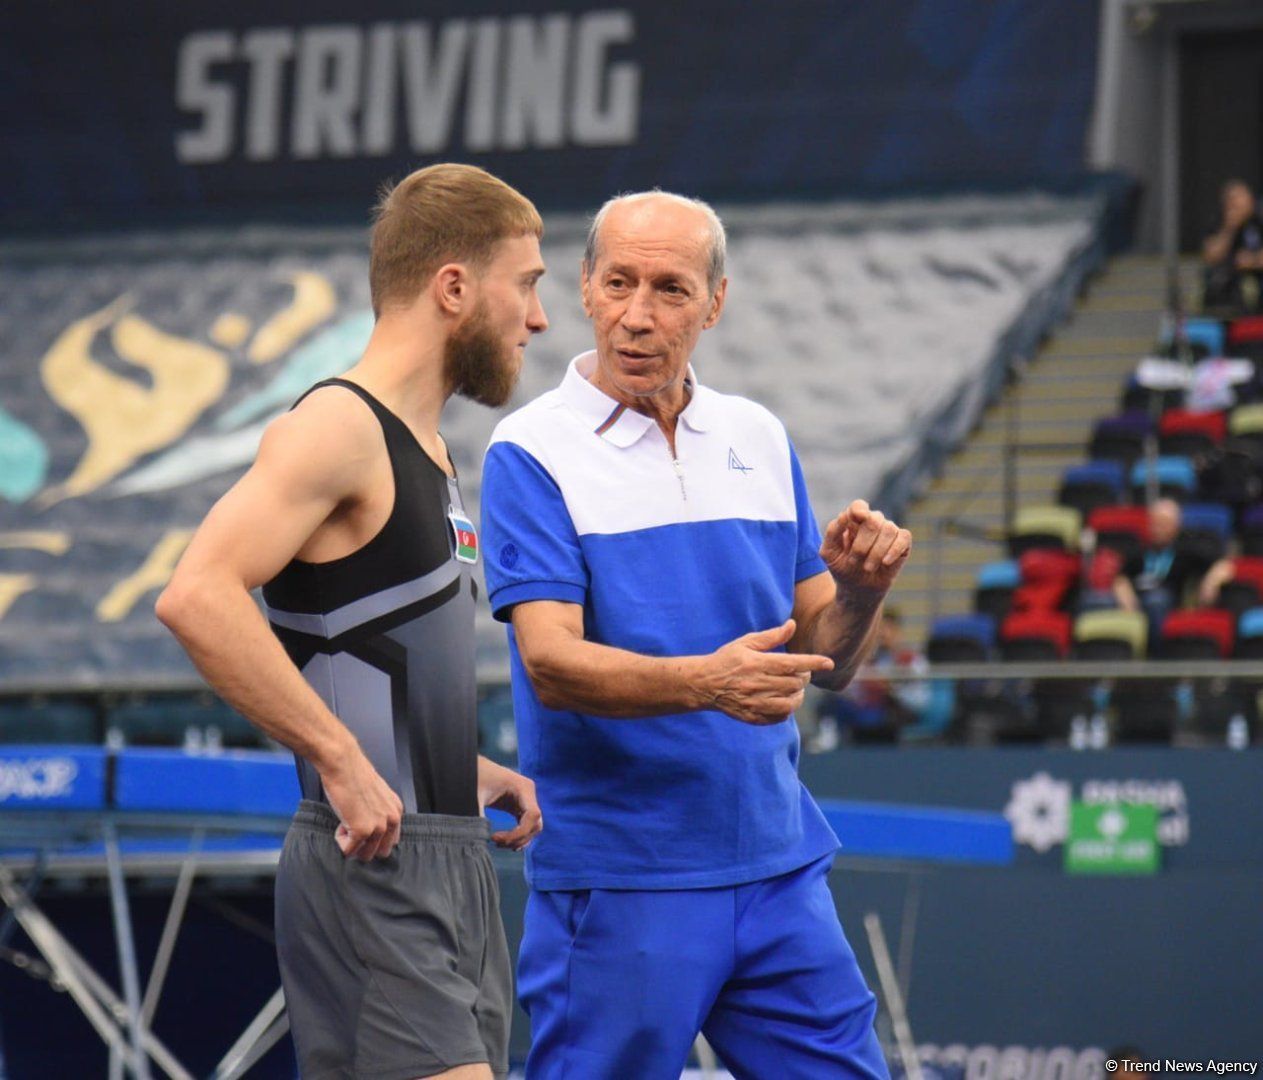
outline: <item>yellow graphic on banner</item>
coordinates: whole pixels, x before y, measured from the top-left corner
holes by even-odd
[[[11,549],[34,550],[53,555],[64,555],[69,549],[72,543],[69,534],[63,532],[47,530],[18,530],[0,533],[0,549]]]
[[[248,359],[257,364],[268,363],[283,355],[301,338],[333,315],[337,306],[336,293],[329,281],[318,273],[306,271],[296,273],[291,280],[294,287],[294,296],[290,305],[274,315],[260,327],[247,352]]]
[[[131,298],[125,295],[107,307],[70,325],[58,338],[40,363],[43,381],[51,397],[81,423],[90,443],[71,476],[40,496],[45,505],[93,491],[123,472],[142,456],[171,444],[185,434],[205,409],[220,399],[229,382],[230,368],[220,350],[164,332],[138,316],[125,313]],[[97,334],[112,326],[111,340],[118,357],[150,373],[152,386],[116,373],[92,358],[91,349]]]
[[[126,618],[140,598],[150,591],[160,589],[167,584],[179,559],[192,537],[193,529],[169,530],[151,551],[140,568],[130,576],[116,583],[110,591],[99,603],[96,609],[97,619],[102,622],[119,622]]]
[[[212,325],[209,334],[212,341],[226,349],[234,349],[240,347],[245,341],[249,335],[252,325],[249,319],[239,314],[228,312],[220,315]]]
[[[0,621],[4,618],[12,604],[21,596],[35,588],[38,579],[33,574],[8,574],[0,573]]]

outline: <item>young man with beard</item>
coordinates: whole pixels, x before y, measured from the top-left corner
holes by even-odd
[[[208,514],[158,603],[158,617],[176,634],[210,684],[258,727],[295,751],[303,798],[285,843],[275,887],[278,955],[301,1072],[307,1080],[358,1077],[484,1080],[506,1073],[512,982],[482,806],[512,811],[518,826],[491,838],[502,847],[523,848],[542,826],[532,782],[477,755],[473,642],[477,543],[438,424],[445,401],[455,392],[494,407],[505,403],[516,381],[527,340],[548,326],[535,287],[544,270],[539,250],[542,222],[528,199],[480,169],[446,163],[414,172],[383,198],[373,228],[370,275],[376,326],[363,356],[343,377],[320,383],[266,430],[254,465]],[[248,594],[261,584],[267,620]]]

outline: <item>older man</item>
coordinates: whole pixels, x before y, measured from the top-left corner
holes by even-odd
[[[656,191],[613,199],[595,217],[582,266],[582,303],[595,329],[596,349],[572,361],[561,385],[500,423],[485,464],[482,515],[492,610],[509,628],[522,766],[536,781],[549,828],[527,858],[531,889],[519,967],[520,995],[533,1023],[528,1077],[628,1080],[676,1079],[700,1028],[739,1078],[884,1077],[885,1069],[872,1029],[875,1004],[842,931],[826,882],[837,841],[797,776],[798,734],[792,717],[809,679],[837,688],[849,681],[871,639],[884,598],[909,553],[911,536],[858,500],[831,522],[821,540],[792,445],[782,424],[763,407],[701,386],[689,362],[699,336],[719,320],[726,296],[724,228],[708,205]]]
[[[1113,589],[1121,607],[1131,611],[1142,611],[1150,622],[1150,641],[1156,640],[1165,616],[1180,605],[1187,585],[1207,569],[1206,563],[1196,560],[1176,545],[1182,525],[1182,511],[1179,503],[1170,498],[1159,498],[1148,509],[1148,541],[1146,547],[1127,560]]]

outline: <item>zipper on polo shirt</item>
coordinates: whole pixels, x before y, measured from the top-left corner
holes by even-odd
[[[671,451],[668,445],[668,452],[671,457],[673,467],[679,483],[681,493],[682,501],[687,501],[687,495],[682,463]]]

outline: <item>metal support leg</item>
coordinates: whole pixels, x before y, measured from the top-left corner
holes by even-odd
[[[42,884],[47,862],[47,853],[41,850],[30,875],[22,887],[22,895],[25,900],[32,902]],[[16,912],[12,906],[5,905],[9,907],[0,923],[0,948],[6,945],[17,923]]]
[[[278,989],[223,1057],[213,1074],[214,1080],[228,1080],[241,1075],[289,1029],[288,1017],[284,1015],[285,1005],[283,989]]]
[[[135,1061],[133,1069],[136,1080],[150,1080],[148,1060],[144,1050],[144,1023],[141,1013],[141,994],[128,900],[122,870],[117,832],[112,822],[107,821],[103,826],[109,883],[117,946],[133,1054]]]
[[[92,1026],[112,1050],[117,1052],[130,1064],[135,1062],[135,1051],[128,1044],[107,1010],[88,988],[75,961],[79,959],[49,921],[16,886],[11,871],[0,865],[0,897],[11,910],[19,924],[38,949]]]
[[[13,912],[17,921],[94,1028],[123,1066],[136,1071],[137,1056],[119,1024],[128,1017],[125,1004],[101,977],[60,933],[48,918],[18,888],[9,869],[0,864],[0,898]],[[142,1030],[143,1049],[172,1080],[195,1080],[169,1049],[145,1026]]]
[[[864,923],[880,981],[907,1080],[922,1080],[922,1072],[906,1011],[880,919],[876,913],[870,912],[864,916]]]
[[[141,1006],[141,1016],[146,1027],[151,1025],[159,1003],[175,945],[183,920],[192,886],[198,867],[197,854],[200,849],[204,835],[203,830],[197,830],[192,834],[189,856],[182,865],[173,895]]]

